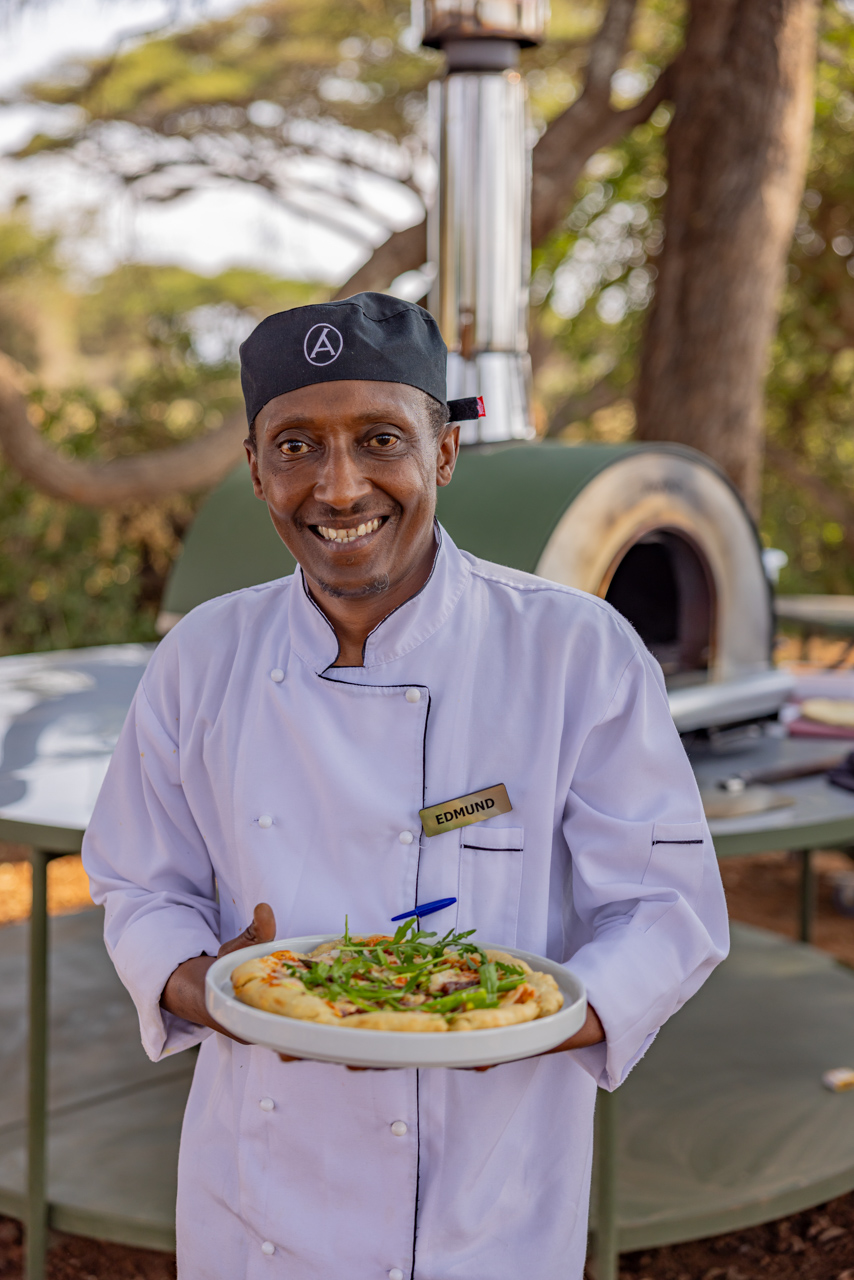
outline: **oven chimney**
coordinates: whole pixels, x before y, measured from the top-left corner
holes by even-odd
[[[430,117],[438,164],[438,191],[428,215],[428,256],[437,268],[428,301],[448,347],[448,398],[484,396],[485,417],[461,425],[461,443],[475,444],[533,437],[530,404],[530,362],[527,333],[530,262],[530,162],[526,86],[518,68],[520,49],[543,41],[549,0],[413,0],[413,25],[420,31],[423,45],[442,49],[448,62],[445,78],[430,85]]]

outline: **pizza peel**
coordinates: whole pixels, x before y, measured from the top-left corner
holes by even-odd
[[[327,934],[273,941],[241,949],[218,959],[206,974],[206,1006],[213,1019],[238,1038],[295,1057],[369,1068],[471,1067],[492,1065],[542,1054],[564,1042],[584,1025],[587,1007],[584,985],[561,964],[519,949],[498,944],[480,943],[485,949],[494,948],[526,961],[533,969],[553,975],[564,997],[564,1005],[556,1014],[508,1027],[456,1032],[396,1032],[317,1024],[263,1011],[235,999],[230,974],[242,962],[282,949],[306,953],[323,943],[337,939],[341,934]]]

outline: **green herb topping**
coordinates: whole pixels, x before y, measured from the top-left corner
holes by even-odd
[[[421,931],[416,918],[401,924],[392,938],[376,935],[366,938],[352,937],[346,916],[343,937],[331,945],[330,951],[313,957],[287,958],[282,954],[283,967],[292,971],[310,992],[326,1000],[347,1002],[342,1014],[386,1010],[399,1011],[414,1010],[452,1015],[468,1009],[496,1008],[502,995],[519,987],[526,980],[523,968],[500,960],[489,960],[485,952],[470,940],[475,930],[458,933],[452,931],[439,938],[435,932]]]

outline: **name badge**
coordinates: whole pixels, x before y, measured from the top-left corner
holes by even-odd
[[[497,785],[420,810],[420,815],[425,835],[429,837],[481,821],[490,816],[510,812],[512,808],[505,784]]]

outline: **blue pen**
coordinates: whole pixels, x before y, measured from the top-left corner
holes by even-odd
[[[416,907],[411,910],[392,917],[392,922],[397,922],[415,916],[419,919],[456,903],[457,899],[452,897],[432,901]]]

